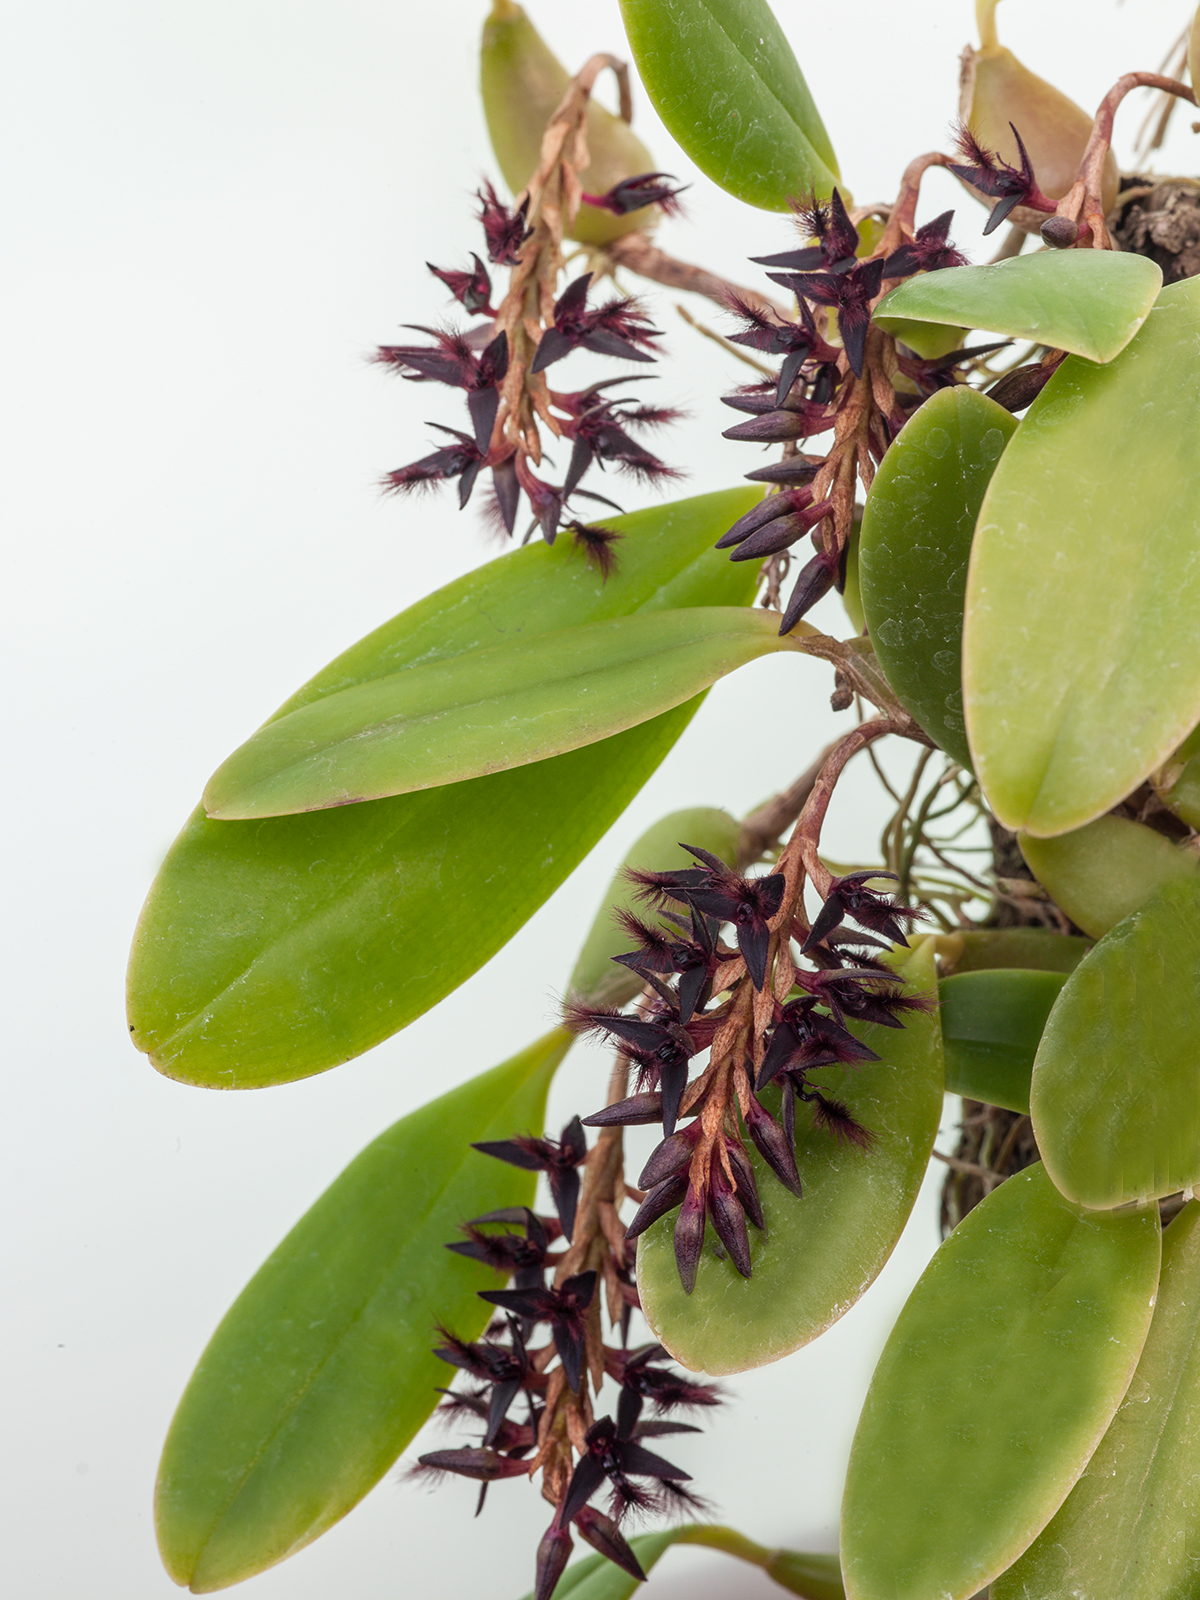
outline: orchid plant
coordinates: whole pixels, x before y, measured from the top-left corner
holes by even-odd
[[[655,221],[687,203],[633,132],[629,65],[601,52],[570,77],[514,0],[494,0],[482,41],[482,92],[500,177],[478,187],[476,250],[430,274],[456,310],[375,357],[400,379],[459,392],[436,447],[382,477],[399,499],[445,486],[516,547],[396,616],[317,674],[218,769],[155,880],[136,935],[129,978],[130,1035],[162,1073],[201,1087],[263,1088],[333,1068],[400,1030],[486,962],[589,851],[658,765],[716,680],[773,651],[823,659],[849,729],[749,817],[696,803],[639,839],[597,916],[550,1034],[386,1130],[324,1193],[253,1279],[214,1334],[171,1423],[159,1477],[156,1520],[166,1570],[197,1593],[223,1588],[281,1561],[339,1520],[392,1467],[435,1409],[462,1437],[409,1463],[412,1476],[476,1481],[531,1480],[548,1505],[530,1600],[621,1600],[674,1541],[722,1548],[807,1600],[1180,1600],[1193,1594],[1200,1533],[1189,1467],[1200,1406],[1200,1204],[1200,655],[1200,279],[1153,219],[1200,206],[1200,184],[1120,175],[1110,149],[1114,113],[1134,88],[1195,105],[1200,23],[1161,72],[1129,71],[1089,116],[999,44],[993,0],[980,0],[949,148],[911,157],[889,205],[856,206],[792,50],[765,0],[621,0],[629,53],[647,96],[702,174],[782,221],[761,289],[733,284],[656,246]],[[943,1241],[892,1330],[857,1426],[837,1555],[768,1549],[717,1523],[660,1442],[712,1417],[726,1375],[781,1358],[826,1332],[870,1286],[895,1246],[932,1157],[946,1163]],[[657,440],[682,414],[630,390],[665,349],[628,283],[638,277],[708,296],[718,342],[755,373],[724,400],[740,418],[724,435],[772,452],[731,489],[625,513],[611,496],[622,480],[662,490],[680,475]],[[828,860],[821,833],[847,765],[886,740],[908,749],[910,773],[881,841],[849,865]],[[953,242],[953,212],[919,221],[923,175],[945,167],[1007,232],[994,261],[972,265]],[[610,1077],[554,1138],[542,1127],[549,1081],[580,1034],[611,1047]],[[964,1098],[957,1153],[933,1150],[946,1089]],[[635,1182],[623,1163],[628,1126],[659,1130]],[[805,620],[835,590],[847,615],[842,638]],[[580,349],[618,366],[585,386],[568,375]],[[604,72],[616,76],[619,115],[593,98]],[[633,1537],[638,1515],[672,1525]],[[718,91],[740,114],[710,117]]]

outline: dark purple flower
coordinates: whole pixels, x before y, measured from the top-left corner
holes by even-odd
[[[652,172],[623,179],[601,197],[584,192],[582,198],[585,203],[621,216],[656,203],[668,215],[677,215],[681,210],[676,197],[688,186],[670,187],[676,182],[671,174]]]
[[[768,274],[773,280],[792,290],[798,297],[831,307],[838,312],[838,328],[851,370],[861,378],[864,366],[866,337],[870,322],[870,304],[880,293],[884,265],[882,258],[858,263],[841,273],[816,273]]]
[[[612,1492],[614,1515],[617,1521],[628,1508],[655,1509],[662,1503],[662,1490],[668,1485],[690,1480],[690,1475],[644,1447],[636,1439],[622,1437],[612,1417],[603,1417],[591,1426],[586,1436],[584,1452],[576,1464],[557,1520],[564,1526],[573,1520],[607,1479]],[[655,1487],[648,1490],[631,1482],[635,1478],[649,1478]]]
[[[436,329],[421,325],[404,325],[409,328],[429,335],[434,341],[433,346],[379,346],[372,359],[375,363],[392,368],[410,381],[433,381],[468,390],[475,384],[479,359],[477,353],[465,335],[456,329]]]
[[[525,1136],[506,1141],[486,1141],[473,1144],[471,1148],[526,1170],[546,1173],[564,1234],[569,1241],[572,1236],[579,1191],[578,1168],[587,1157],[587,1147],[580,1120],[577,1115],[564,1128],[559,1142],[542,1137]]]
[[[850,1064],[880,1059],[878,1055],[860,1042],[842,1025],[816,1009],[817,997],[809,995],[786,1004],[771,1036],[754,1086],[759,1091],[785,1071],[803,1073],[836,1063]]]
[[[486,1447],[477,1447],[430,1452],[419,1457],[419,1466],[437,1472],[448,1472],[467,1477],[486,1484],[498,1479],[528,1474],[528,1463]]]
[[[567,1008],[566,1017],[568,1025],[578,1032],[602,1031],[619,1041],[624,1052],[640,1069],[645,1086],[660,1089],[663,1125],[667,1134],[673,1133],[688,1075],[688,1061],[703,1046],[678,1022],[678,1013],[659,1020],[648,1020],[605,1009],[574,1005]]]
[[[489,260],[497,264],[514,265],[518,259],[522,246],[531,236],[532,230],[527,226],[528,197],[511,213],[498,198],[490,181],[485,179],[476,196],[480,203],[479,218],[484,230]]]
[[[711,981],[722,958],[717,949],[716,936],[718,925],[715,920],[704,916],[693,907],[691,911],[690,939],[662,928],[654,928],[625,910],[616,913],[623,929],[636,942],[636,949],[612,959],[643,975],[679,975],[677,998],[681,1024],[686,1026],[696,1011],[703,1009],[711,995]]]
[[[969,361],[1004,347],[1012,341],[1001,340],[982,345],[955,350],[939,357],[923,359],[898,353],[898,364],[901,371],[914,382],[923,397],[928,397],[941,388],[952,387],[963,381],[957,374],[957,369]]]
[[[747,1130],[757,1149],[785,1187],[798,1196],[802,1195],[802,1186],[796,1163],[794,1138],[789,1138],[783,1127],[766,1109],[753,1093],[749,1098],[744,1118]]]
[[[1057,369],[1059,362],[1036,362],[1019,367],[1003,376],[986,391],[989,397],[1012,413],[1020,412],[1030,405]]]
[[[487,1427],[483,1442],[488,1448],[495,1444],[510,1407],[517,1395],[536,1375],[529,1359],[519,1325],[513,1317],[508,1318],[510,1345],[506,1346],[490,1339],[472,1343],[457,1338],[444,1329],[440,1330],[447,1342],[432,1352],[440,1359],[465,1371],[474,1378],[490,1387],[487,1415]]]
[[[657,482],[680,477],[679,471],[667,465],[630,437],[626,429],[630,427],[657,426],[676,420],[681,413],[667,408],[639,407],[593,394],[580,404],[574,417],[563,425],[563,434],[573,441],[573,450],[564,486],[564,497],[570,497],[592,462],[611,462],[645,482]]]
[[[836,358],[836,351],[819,338],[811,311],[805,303],[800,304],[801,320],[796,323],[777,321],[767,312],[751,305],[735,295],[730,301],[731,307],[746,324],[743,330],[730,336],[730,341],[768,354],[782,355],[784,359],[774,389],[775,406],[781,408],[805,362],[812,360],[828,361]]]
[[[967,264],[967,258],[948,242],[949,228],[954,215],[950,209],[917,230],[913,238],[903,244],[885,259],[883,273],[884,280],[904,277],[919,271],[935,271]]]
[[[439,449],[411,464],[387,474],[382,484],[386,490],[398,492],[424,488],[438,482],[457,478],[459,483],[459,505],[464,508],[469,500],[477,477],[484,461],[484,455],[471,437],[458,430],[431,423],[431,427],[452,436],[457,442]]]
[[[539,1288],[481,1291],[480,1298],[504,1308],[529,1321],[544,1321],[550,1324],[556,1350],[562,1363],[565,1378],[571,1390],[578,1393],[583,1371],[587,1312],[594,1295],[598,1275],[593,1269],[568,1278],[558,1289]]]
[[[790,486],[810,483],[825,462],[820,459],[812,459],[798,454],[778,462],[774,462],[745,474],[746,478],[751,481]]]
[[[899,1013],[928,1009],[929,1002],[924,997],[906,997],[903,992],[903,980],[888,970],[839,968],[812,973],[798,972],[796,981],[819,1001],[827,1006],[836,1020],[842,1022],[846,1016],[856,1021],[898,1028],[903,1028]]]
[[[533,1600],[551,1600],[570,1555],[573,1543],[568,1527],[562,1525],[561,1517],[557,1515],[540,1542],[537,1551],[535,1586]]]
[[[640,1564],[636,1555],[617,1527],[614,1521],[593,1507],[585,1505],[576,1515],[574,1520],[577,1530],[584,1539],[609,1560],[639,1581],[645,1581],[646,1575]]]
[[[918,908],[907,907],[896,901],[894,897],[868,887],[869,882],[882,879],[897,881],[895,874],[877,869],[867,869],[842,876],[833,880],[825,902],[803,946],[804,954],[819,943],[849,915],[858,923],[892,942],[907,946],[908,942],[902,924],[924,919],[926,913]]]
[[[672,898],[690,904],[695,910],[722,923],[733,923],[740,951],[756,989],[762,989],[766,981],[770,933],[768,923],[781,907],[785,879],[779,873],[751,880],[740,875],[711,853],[681,843],[681,847],[703,864],[700,868],[661,873],[630,872],[629,877],[640,886],[641,897],[648,899]]]
[[[490,303],[492,288],[490,276],[478,255],[473,253],[472,258],[474,265],[470,272],[439,268],[427,262],[428,270],[445,284],[454,298],[461,303],[469,314],[495,317],[497,313]]]
[[[652,361],[656,331],[648,323],[635,300],[617,297],[589,311],[586,307],[586,298],[593,274],[586,273],[572,281],[554,306],[554,324],[543,332],[530,370],[536,374],[579,347],[619,358],[640,361]]]
[[[722,1402],[723,1392],[718,1385],[698,1382],[657,1363],[665,1361],[668,1355],[660,1344],[649,1344],[631,1352],[624,1352],[617,1358],[615,1375],[622,1386],[618,1404],[617,1427],[621,1437],[634,1437],[635,1426],[642,1437],[646,1436],[647,1425],[639,1422],[643,1406],[648,1402],[659,1416],[682,1410],[715,1406]]]
[[[818,240],[817,246],[752,259],[756,264],[783,267],[806,271],[824,268],[826,272],[843,273],[854,267],[860,242],[857,230],[847,214],[840,192],[835,187],[829,204],[822,204],[814,198],[804,205],[796,207],[797,218],[805,234]]]
[[[460,1225],[467,1239],[448,1243],[446,1248],[513,1278],[515,1287],[522,1288],[542,1284],[549,1248],[549,1235],[541,1220],[526,1208],[514,1208]],[[521,1228],[523,1232],[484,1233],[482,1224],[509,1223]]]
[[[1010,124],[1022,160],[1019,168],[1012,167],[995,152],[987,150],[967,127],[960,127],[957,139],[959,150],[965,158],[965,164],[947,164],[950,171],[984,195],[997,201],[983,230],[985,236],[993,232],[1018,204],[1049,213],[1056,210],[1055,202],[1044,195],[1038,188],[1029,155],[1015,126]]]

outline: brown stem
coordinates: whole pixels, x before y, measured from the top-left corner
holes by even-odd
[[[1127,94],[1136,88],[1147,87],[1196,103],[1196,95],[1187,85],[1157,73],[1131,72],[1122,76],[1101,101],[1081,162],[1076,182],[1058,204],[1057,214],[1090,229],[1092,248],[1113,248],[1104,220],[1101,196],[1104,165],[1110,148],[1115,113]]]
[[[821,829],[835,788],[845,767],[855,754],[881,736],[904,731],[904,726],[888,718],[878,718],[861,724],[840,739],[824,764],[799,817],[780,864],[790,878],[793,865],[802,866],[805,874],[823,897],[827,892],[833,877],[819,860],[818,852]]]
[[[949,158],[939,151],[926,153],[910,161],[903,174],[899,193],[891,211],[885,231],[876,255],[893,253],[914,232],[916,207],[919,196],[921,181],[926,171],[933,166],[949,167]]]
[[[700,294],[728,310],[731,297],[736,296],[757,310],[768,312],[783,322],[792,320],[786,311],[773,300],[754,289],[740,287],[700,267],[673,258],[652,243],[643,232],[636,230],[620,237],[606,248],[610,261],[648,279],[674,289]]]
[[[740,871],[760,859],[777,841],[783,832],[799,815],[824,767],[837,745],[835,741],[827,745],[808,768],[787,788],[742,819],[737,845],[736,867]]]

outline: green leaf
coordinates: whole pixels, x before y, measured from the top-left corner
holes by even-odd
[[[937,391],[908,421],[885,456],[868,495],[862,523],[859,571],[863,610],[876,655],[899,699],[935,742],[968,771],[972,766],[962,714],[961,650],[967,570],[976,521],[989,480],[1018,423],[1011,414],[976,390],[963,385]]]
[[[770,652],[799,649],[798,637],[778,635],[778,614],[740,607],[702,607],[608,619],[520,639],[418,666],[325,697],[266,725],[222,764],[207,786],[203,801],[210,818],[249,820],[340,806],[456,783],[554,757],[623,731],[683,704],[735,669]]]
[[[1066,973],[1073,971],[1092,946],[1089,940],[1076,936],[1063,936],[1042,928],[1012,928],[967,930],[937,937],[937,948],[942,971],[948,974],[1014,967]]]
[[[1006,827],[1042,836],[1070,832],[1109,810],[1163,762],[1200,719],[1200,654],[1194,646],[1200,610],[1200,564],[1195,555],[1200,525],[1200,365],[1193,356],[1200,333],[1200,280],[1189,279],[1164,290],[1141,332],[1118,358],[1105,368],[1068,357],[1032,406],[993,477],[980,515],[968,579],[963,671],[967,726],[976,771],[992,809]]]
[[[1072,974],[1052,1012],[1036,1057],[1031,1090],[1032,1125],[1047,1170],[1063,1194],[1085,1206],[1106,1208],[1160,1197],[1200,1184],[1200,1126],[1196,1089],[1200,1066],[1200,876],[1194,873],[1162,885],[1141,908],[1107,934]]]
[[[814,193],[826,199],[840,176],[833,150],[794,54],[766,0],[621,0],[621,9],[632,54],[647,94],[667,129],[700,170],[735,197],[766,210],[787,211],[792,200]]]
[[[1087,933],[1098,939],[1143,905],[1159,884],[1196,873],[1196,857],[1183,851],[1157,831],[1129,819],[1104,816],[1077,830],[1051,838],[1019,837],[1020,848],[1032,872],[1067,916]]]
[[[129,1013],[133,1040],[167,1076],[210,1087],[257,1087],[304,1077],[350,1059],[406,1025],[466,979],[505,943],[589,851],[654,770],[691,718],[695,703],[580,751],[460,785],[297,817],[231,824],[193,815],[161,868],[139,922],[129,967]],[[499,558],[419,602],[338,657],[282,708],[282,713],[403,668],[578,623],[673,607],[749,603],[756,577],[711,548],[721,533],[761,495],[752,488],[696,498],[611,520],[622,535],[618,570],[605,583],[566,540],[531,545]]]
[[[917,275],[901,283],[880,301],[873,318],[878,325],[904,339],[903,321],[980,329],[1029,340],[1101,363],[1112,362],[1142,327],[1162,285],[1162,273],[1154,262],[1140,255],[1111,251],[1074,250],[1018,256],[992,265],[966,266]]]
[[[638,1241],[637,1276],[642,1308],[655,1335],[682,1365],[720,1375],[767,1364],[810,1342],[847,1311],[879,1273],[894,1248],[919,1191],[939,1123],[943,1092],[943,1065],[936,1002],[929,1011],[908,1012],[904,1029],[854,1029],[883,1059],[853,1067],[821,1069],[821,1091],[843,1102],[877,1138],[870,1152],[842,1146],[814,1124],[808,1107],[797,1106],[797,1162],[805,1193],[801,1199],[786,1190],[754,1150],[750,1153],[767,1224],[763,1234],[751,1229],[752,1277],[743,1279],[708,1234],[692,1296],[680,1284],[673,1248],[674,1213],[654,1224]],[[908,979],[908,991],[937,1002],[932,943],[926,940],[894,957],[897,969]]]
[[[243,1291],[214,1334],[180,1402],[164,1448],[156,1494],[156,1518],[162,1558],[173,1580],[201,1594],[243,1580],[303,1547],[348,1512],[383,1475],[429,1416],[450,1370],[431,1353],[439,1321],[467,1339],[479,1336],[490,1314],[476,1291],[500,1284],[497,1274],[444,1249],[462,1221],[500,1206],[532,1204],[536,1176],[489,1160],[468,1148],[471,1142],[541,1129],[547,1089],[572,1039],[559,1028],[513,1058],[399,1121],[360,1153],[293,1229]]]
[[[1195,1446],[1200,1430],[1200,1325],[1196,1313],[1200,1297],[1200,1204],[1187,1205],[1164,1233],[1160,1286],[1149,1333],[1127,1396],[1079,1481],[1047,1528],[1010,1570],[992,1585],[993,1600],[1194,1600],[1200,1552],[1200,1523],[1194,1485]]]
[[[614,876],[571,975],[567,991],[586,999],[590,1005],[622,1006],[634,998],[644,986],[644,980],[613,959],[631,949],[629,937],[622,932],[615,915],[621,910],[644,914],[645,908],[625,874],[628,868],[661,871],[696,865],[681,842],[710,851],[732,866],[735,862],[741,825],[728,812],[707,806],[675,811],[652,826],[633,845]]]
[[[1065,973],[1012,968],[999,970],[966,972],[943,979],[939,986],[945,1065],[946,1091],[1026,1114],[1029,1110],[1029,1087],[1036,1051],[1051,1009],[1066,981]]]
[[[1010,1564],[1055,1513],[1089,1459],[1129,1385],[1150,1321],[1161,1258],[1157,1209],[1150,1206],[1117,1214],[1089,1214],[1063,1199],[1037,1164],[1008,1179],[966,1217],[942,1244],[900,1314],[874,1374],[853,1443],[842,1512],[842,1559],[848,1600],[968,1600]]]

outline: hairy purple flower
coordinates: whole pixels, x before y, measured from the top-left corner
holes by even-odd
[[[883,273],[884,280],[904,277],[920,271],[933,271],[966,265],[968,259],[948,242],[949,228],[954,216],[953,210],[949,210],[918,229],[913,237],[885,259]]]
[[[870,304],[880,293],[884,266],[882,258],[858,263],[841,273],[814,273],[768,274],[773,280],[792,290],[800,298],[828,306],[837,311],[839,331],[851,370],[860,378],[864,369],[866,337],[870,322]]]
[[[666,215],[679,215],[681,208],[676,197],[688,186],[671,187],[676,181],[670,173],[650,172],[621,180],[602,196],[585,193],[581,196],[585,203],[621,216],[654,204],[658,205]]]
[[[460,1225],[467,1238],[446,1244],[447,1249],[488,1266],[513,1278],[515,1287],[521,1289],[543,1283],[550,1241],[548,1231],[540,1219],[526,1208],[510,1208]],[[483,1232],[483,1224],[513,1224],[525,1231],[493,1233]]]
[[[516,1137],[507,1141],[486,1141],[473,1144],[471,1148],[521,1168],[546,1174],[565,1237],[571,1240],[579,1191],[578,1167],[586,1160],[587,1147],[580,1120],[577,1115],[564,1127],[559,1141],[533,1136]]]
[[[653,343],[658,334],[647,322],[636,301],[618,297],[590,310],[586,309],[586,299],[593,274],[589,272],[573,280],[555,304],[553,325],[543,333],[530,369],[533,373],[540,372],[578,347],[618,358],[645,362],[655,360]]]
[[[571,1390],[578,1393],[583,1371],[587,1311],[595,1292],[597,1272],[590,1270],[568,1278],[558,1289],[537,1288],[483,1291],[479,1297],[527,1320],[548,1322],[567,1382]]]
[[[762,990],[766,980],[770,933],[768,923],[781,906],[785,879],[779,873],[750,880],[739,875],[712,853],[681,843],[681,847],[703,864],[700,868],[661,873],[632,872],[628,875],[639,887],[640,897],[648,899],[670,898],[685,902],[704,915],[734,926],[740,952],[756,989]]]
[[[721,959],[716,940],[718,923],[691,906],[690,939],[681,933],[653,927],[626,911],[618,911],[617,916],[623,929],[636,943],[637,949],[612,958],[642,975],[678,975],[677,995],[680,1020],[685,1028],[696,1012],[703,1010],[711,995],[711,983]]]
[[[527,225],[528,197],[511,213],[498,198],[491,182],[485,179],[476,196],[480,204],[479,218],[484,230],[489,260],[496,264],[512,265],[517,262],[522,246],[531,237],[532,231]]]
[[[459,430],[430,423],[436,429],[453,437],[457,442],[439,449],[407,466],[390,472],[383,480],[384,489],[395,492],[420,490],[442,481],[457,479],[459,484],[459,503],[461,509],[469,501],[476,479],[485,459],[474,439]]]
[[[609,1010],[572,1004],[566,1011],[567,1025],[578,1032],[603,1031],[618,1041],[623,1051],[639,1067],[646,1086],[660,1089],[663,1125],[667,1134],[673,1133],[688,1075],[688,1061],[702,1046],[678,1021],[678,1013],[659,1020],[648,1020]]]
[[[635,1438],[622,1437],[612,1417],[603,1417],[591,1426],[586,1436],[584,1452],[576,1464],[557,1520],[564,1525],[573,1520],[607,1479],[610,1486],[615,1520],[619,1521],[624,1512],[630,1508],[655,1509],[662,1503],[662,1492],[667,1486],[689,1480],[691,1476],[641,1445]],[[648,1490],[631,1482],[636,1478],[649,1478],[654,1487]]]
[[[868,887],[869,882],[882,879],[898,881],[895,874],[878,869],[868,869],[847,874],[833,880],[827,898],[803,946],[803,953],[807,953],[839,925],[847,915],[860,924],[892,942],[907,946],[903,924],[925,919],[926,913],[920,909],[901,905],[894,897]]]
[[[835,187],[829,204],[823,204],[814,198],[794,209],[804,234],[819,241],[816,246],[751,259],[757,264],[806,271],[823,269],[832,273],[845,273],[854,267],[860,242],[857,230],[847,213],[840,193]]]
[[[836,360],[836,351],[819,337],[811,311],[805,303],[800,303],[800,321],[795,323],[778,321],[767,312],[752,306],[740,297],[732,296],[729,304],[746,325],[741,331],[730,336],[730,341],[764,353],[784,356],[774,391],[775,407],[782,407],[805,362]]]
[[[785,1005],[771,1036],[758,1073],[755,1088],[761,1090],[783,1072],[803,1073],[837,1063],[851,1064],[880,1059],[878,1055],[860,1042],[843,1025],[816,1009],[816,996],[806,995]]]
[[[479,256],[473,253],[472,258],[474,265],[470,272],[439,268],[427,262],[428,270],[445,284],[454,298],[472,315],[485,315],[493,318],[498,314],[490,303],[492,288],[491,278]]]
[[[965,125],[958,130],[957,144],[966,161],[962,164],[948,163],[948,169],[969,185],[996,202],[983,231],[985,236],[993,232],[1018,204],[1049,213],[1056,211],[1055,202],[1043,194],[1037,185],[1030,157],[1016,127],[1010,123],[1020,156],[1021,167],[1013,168],[995,152],[986,149]]]

